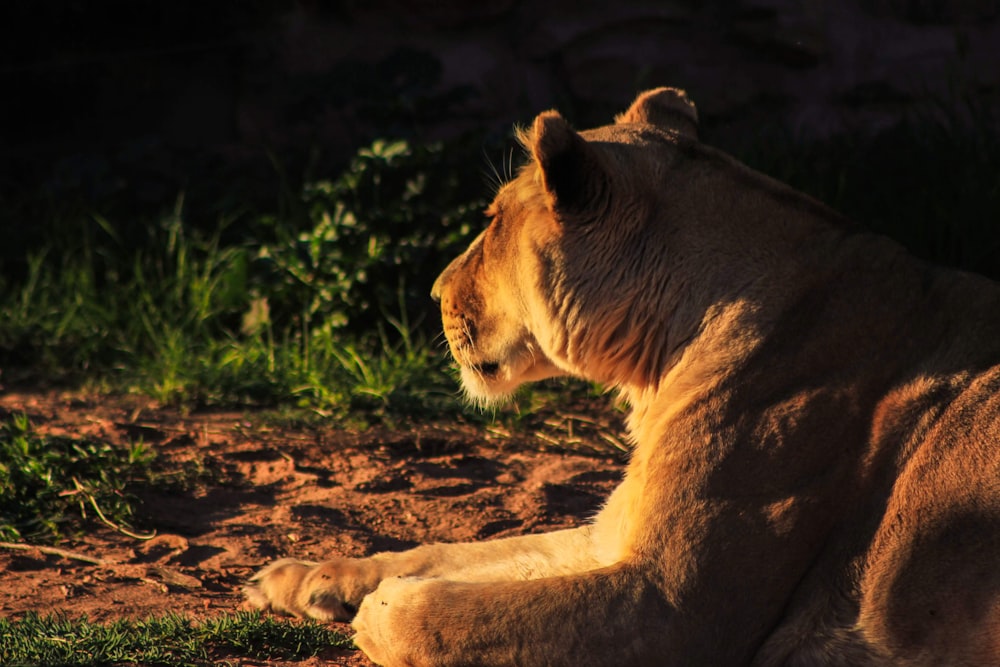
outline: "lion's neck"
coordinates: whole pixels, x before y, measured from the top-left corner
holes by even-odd
[[[652,380],[645,380],[641,374],[638,382],[622,382],[617,385],[619,393],[631,408],[628,419],[629,437],[635,442],[658,440],[673,417],[694,402],[699,401],[710,395],[721,380],[752,356],[764,340],[770,328],[772,315],[750,299],[736,299],[730,303],[718,304],[707,309],[703,319],[676,352],[673,362]]]
[[[641,241],[617,252],[630,260],[608,270],[603,281],[615,287],[615,301],[588,305],[585,291],[572,284],[559,302],[582,305],[568,317],[568,361],[582,376],[619,388],[634,405],[642,405],[664,385],[675,381],[686,387],[697,385],[722,367],[718,364],[744,353],[801,293],[826,270],[832,270],[825,252],[845,232],[809,215],[803,218],[795,205],[758,196],[755,190],[740,194],[734,185],[719,202],[691,202],[681,198],[651,209],[672,223],[648,223]],[[691,349],[702,350],[697,358],[692,358]],[[683,191],[699,192],[701,188],[690,186]]]

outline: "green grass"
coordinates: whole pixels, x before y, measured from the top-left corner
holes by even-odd
[[[183,239],[180,222],[171,221],[158,257],[145,253],[135,259],[128,282],[122,282],[93,257],[86,254],[54,264],[42,255],[32,259],[26,281],[0,304],[0,348],[24,361],[35,376],[88,383],[101,390],[142,392],[164,402],[290,404],[323,409],[341,415],[356,409],[372,413],[411,412],[431,409],[460,410],[444,353],[428,344],[424,334],[409,327],[405,313],[398,319],[389,316],[369,334],[353,334],[319,320],[307,326],[293,318],[281,324],[270,319],[266,300],[252,295],[246,287],[247,253],[239,248],[220,249],[215,240],[206,243]]]
[[[193,463],[165,472],[156,469],[154,450],[137,441],[123,447],[88,439],[37,435],[25,414],[14,414],[0,424],[0,541],[28,540],[35,542],[49,542],[73,535],[88,525],[99,522],[128,534],[134,534],[138,502],[131,492],[139,486],[175,486],[190,483],[200,474],[197,464]]]
[[[208,235],[186,225],[182,197],[172,212],[148,227],[148,241],[124,246],[115,225],[99,214],[82,221],[46,221],[54,230],[83,227],[67,237],[80,240],[74,246],[57,233],[51,246],[30,254],[22,275],[0,283],[0,362],[7,381],[84,384],[102,391],[140,392],[165,402],[204,404],[298,405],[341,417],[360,412],[375,418],[424,415],[430,412],[459,413],[463,410],[444,350],[429,343],[434,326],[411,326],[411,314],[430,310],[429,285],[442,265],[456,253],[471,233],[469,209],[481,204],[460,199],[449,169],[434,170],[444,158],[440,148],[411,148],[404,142],[378,142],[360,152],[349,170],[333,181],[307,184],[300,196],[306,219],[279,220],[269,216],[243,222],[247,230],[266,228],[269,241],[234,240],[227,223]]]
[[[174,614],[142,620],[122,620],[106,624],[91,623],[87,620],[29,614],[20,620],[0,619],[0,663],[10,667],[23,666],[45,667],[50,666],[81,667],[122,664],[193,666],[220,664],[239,664],[241,658],[298,660],[318,655],[330,647],[353,648],[351,640],[342,634],[314,623],[291,622],[253,612],[241,612],[212,618],[199,622]]]

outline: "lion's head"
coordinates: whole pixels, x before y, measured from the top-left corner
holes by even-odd
[[[682,90],[663,88],[643,93],[613,125],[578,133],[555,111],[542,113],[519,138],[531,157],[516,178],[501,188],[487,212],[491,221],[485,231],[438,277],[432,293],[441,305],[445,333],[470,398],[483,402],[502,398],[524,382],[567,373],[615,385],[648,380],[662,372],[679,341],[661,340],[650,346],[647,336],[683,285],[670,284],[660,249],[669,245],[672,231],[658,222],[671,205],[662,185],[664,173],[678,166],[686,147],[696,143],[697,113]]]

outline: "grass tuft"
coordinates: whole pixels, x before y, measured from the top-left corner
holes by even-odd
[[[55,541],[88,525],[99,522],[131,535],[138,502],[131,491],[139,485],[175,486],[198,474],[195,464],[167,474],[156,471],[154,451],[141,442],[135,442],[123,447],[93,440],[38,435],[25,414],[14,414],[0,424],[0,541]]]
[[[197,622],[176,614],[137,620],[121,620],[106,624],[91,623],[86,618],[70,619],[57,615],[44,616],[30,613],[18,620],[0,618],[0,664],[13,667],[18,665],[82,667],[113,664],[196,666],[216,664],[240,664],[240,658],[297,660],[315,656],[330,648],[353,648],[351,640],[343,634],[311,622],[295,622],[262,615],[258,612],[237,612]]]

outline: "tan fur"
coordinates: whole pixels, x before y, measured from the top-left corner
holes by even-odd
[[[581,529],[474,544],[424,546],[412,551],[318,564],[282,560],[261,572],[247,592],[254,605],[322,619],[355,615],[356,643],[383,665],[1000,665],[1000,288],[986,279],[924,265],[885,239],[859,232],[826,208],[697,142],[695,109],[680,90],[660,89],[643,93],[613,125],[578,134],[555,112],[542,113],[522,136],[532,160],[495,198],[488,228],[435,284],[448,340],[471,399],[497,401],[523,382],[564,373],[615,386],[632,406],[628,429],[636,446],[624,480],[593,523]]]

